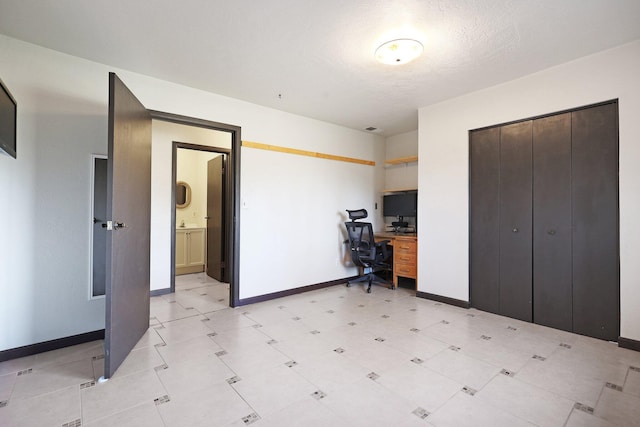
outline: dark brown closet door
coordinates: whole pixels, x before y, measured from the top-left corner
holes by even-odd
[[[571,112],[533,120],[533,285],[533,304],[534,310],[533,321],[538,324],[572,332],[572,293],[571,228]]]
[[[501,127],[500,156],[500,277],[500,314],[525,321],[532,321],[532,121],[517,123]]]
[[[574,332],[607,340],[617,340],[619,335],[619,296],[618,167],[618,114],[617,103],[613,103],[572,112],[573,218],[573,300]]]
[[[499,191],[500,151],[500,127],[470,132],[470,289],[471,305],[478,309],[499,314],[499,227],[500,195]]]

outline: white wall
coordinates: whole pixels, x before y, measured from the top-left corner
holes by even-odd
[[[152,183],[151,206],[151,221],[150,286],[151,290],[166,289],[170,287],[171,279],[171,265],[174,261],[172,258],[170,240],[174,230],[171,221],[171,213],[174,208],[171,201],[172,181],[172,145],[174,141],[229,149],[231,148],[231,138],[229,133],[191,126],[187,126],[153,119],[152,128]],[[179,218],[176,224],[180,224]]]
[[[469,300],[468,258],[468,130],[563,110],[617,98],[619,99],[620,152],[620,204],[621,336],[640,341],[640,222],[637,217],[640,210],[640,128],[638,121],[640,112],[640,40],[633,43],[568,63],[510,82],[420,109],[419,114],[419,224],[419,291],[465,300]]]
[[[247,204],[240,217],[240,297],[244,298],[344,277],[355,273],[354,268],[342,264],[338,259],[342,250],[344,209],[362,207],[369,209],[375,223],[382,221],[372,207],[384,183],[384,142],[382,137],[270,109],[91,62],[0,36],[0,75],[18,102],[18,160],[0,155],[0,182],[4,183],[0,197],[0,221],[2,225],[0,254],[0,322],[7,326],[0,335],[0,350],[8,349],[104,328],[104,300],[88,300],[89,267],[90,171],[92,153],[106,154],[107,127],[108,71],[115,71],[147,108],[242,126],[242,139],[377,161],[376,167],[242,148],[241,199]],[[165,228],[171,207],[161,187],[170,191],[171,182],[165,147],[159,150],[154,142],[152,157],[152,245],[155,254],[152,260],[152,288],[165,288],[161,271],[169,266],[170,229]]]

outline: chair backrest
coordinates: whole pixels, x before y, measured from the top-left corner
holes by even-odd
[[[373,231],[372,224],[368,222],[360,222],[350,221],[345,223],[348,235],[349,248],[350,250],[352,261],[357,265],[363,267],[369,267],[371,262],[375,259],[376,250]]]

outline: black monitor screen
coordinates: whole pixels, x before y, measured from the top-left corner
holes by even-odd
[[[417,217],[417,192],[410,192],[408,193],[390,194],[383,197],[383,215],[388,216]]]
[[[0,149],[15,158],[16,156],[16,103],[8,90],[0,79]]]

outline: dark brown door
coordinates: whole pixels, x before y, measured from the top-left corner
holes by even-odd
[[[618,167],[618,113],[617,102],[577,111],[572,113],[573,216],[573,287],[574,332],[602,339],[616,341],[619,336],[619,296]]]
[[[149,272],[150,232],[151,150],[151,115],[114,73],[109,73],[108,175],[107,190],[107,218],[113,225],[113,230],[107,232],[105,352],[104,378],[111,377],[148,328],[149,320],[150,276]]]
[[[501,127],[500,156],[500,275],[500,314],[525,321],[532,321],[532,121],[517,123]]]
[[[470,221],[470,294],[472,306],[478,309],[496,313],[500,313],[499,263],[500,243],[499,239],[500,197],[500,127],[495,127],[471,132],[470,137],[470,205],[471,212]]]
[[[534,280],[533,291],[534,323],[568,331],[573,331],[572,323],[573,315],[572,307],[571,220],[571,112],[534,120],[533,124],[533,276]]]
[[[224,255],[225,230],[224,223],[225,195],[224,196],[225,180],[225,155],[220,155],[207,162],[207,274],[211,277],[221,282],[228,282],[226,271]]]

